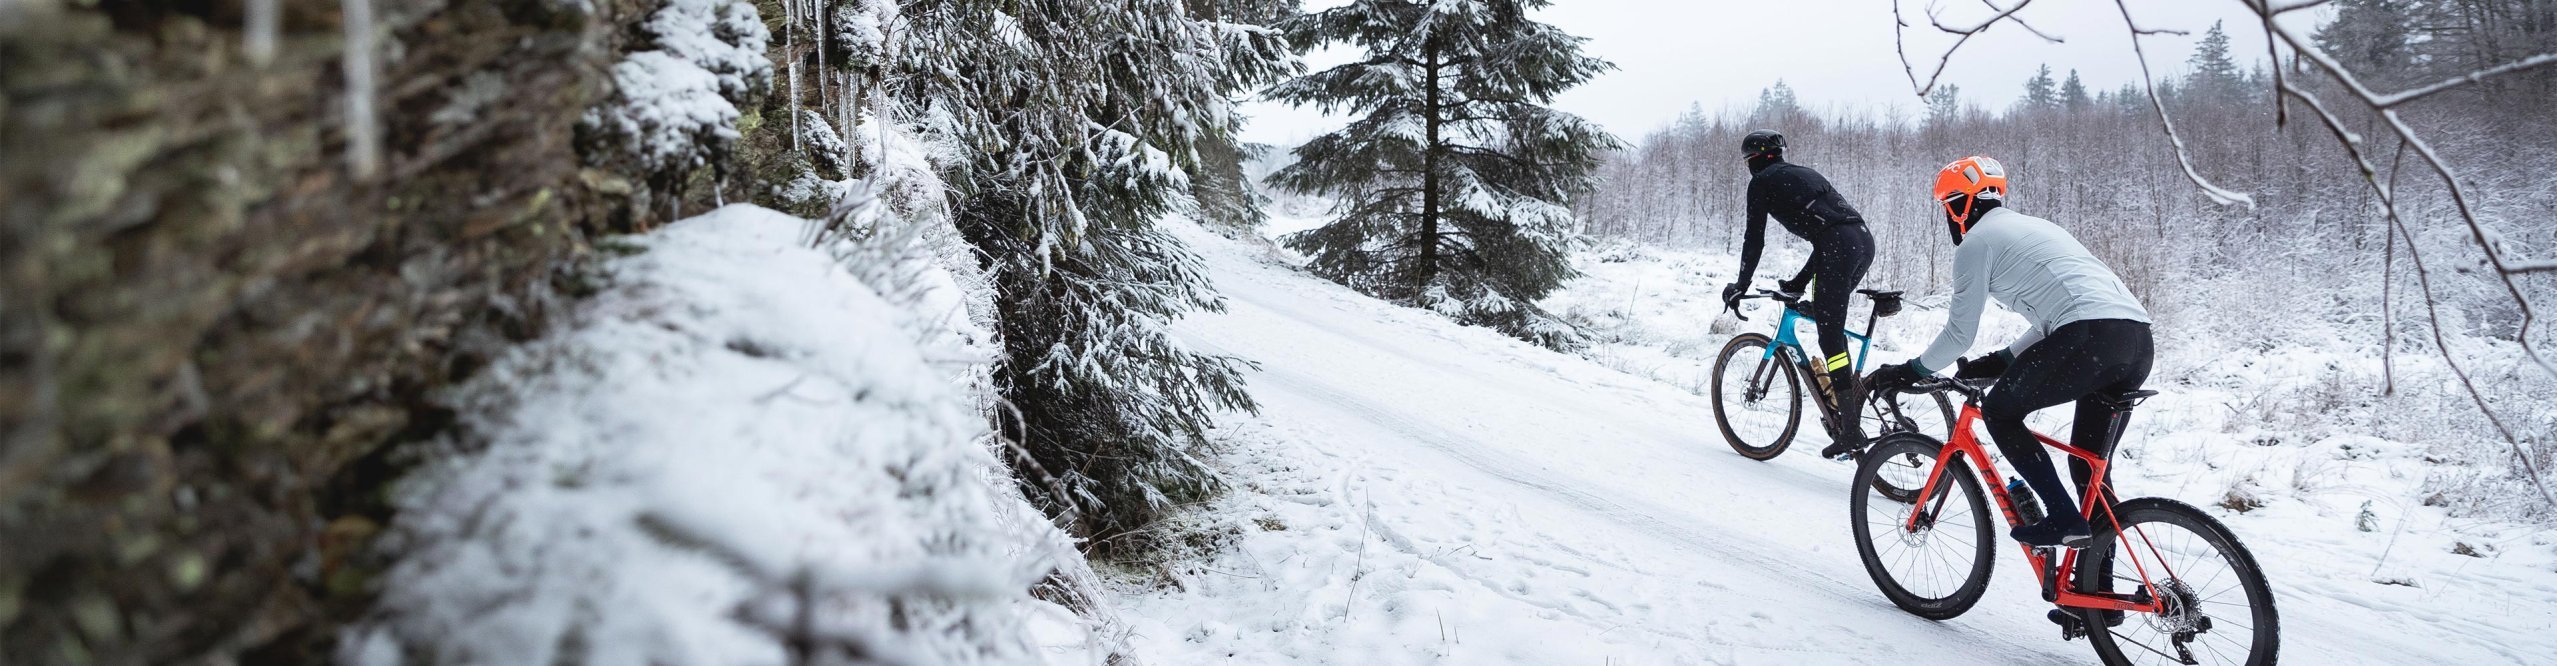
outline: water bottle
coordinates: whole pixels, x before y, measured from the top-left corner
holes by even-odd
[[[2020,479],[2013,479],[2006,487],[2007,494],[2013,499],[2016,511],[2024,524],[2039,523],[2044,517],[2044,512],[2034,492]]]

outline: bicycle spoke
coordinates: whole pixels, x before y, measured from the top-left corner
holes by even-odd
[[[2182,662],[2174,655],[2157,649],[2141,641],[2132,640],[2118,631],[2109,631],[2118,641],[2125,642],[2158,655],[2172,663],[2178,663]]]

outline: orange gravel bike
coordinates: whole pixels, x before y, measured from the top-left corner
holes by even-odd
[[[2224,524],[2188,504],[2154,496],[2118,501],[2108,484],[2108,458],[2036,433],[2039,441],[2087,464],[2078,509],[2094,528],[2094,540],[2085,550],[2023,546],[2025,556],[2065,640],[2086,637],[2106,664],[2274,664],[2278,647],[2278,620],[2270,590],[2255,559]],[[1975,430],[1986,382],[1930,378],[1911,388],[1918,393],[1958,393],[1966,398],[1946,444],[1917,432],[1894,432],[1877,441],[1863,458],[1851,489],[1852,529],[1864,567],[1884,595],[1903,610],[1932,620],[1951,619],[1969,610],[1985,593],[2000,535],[1987,516],[1987,500],[1993,498],[2010,527],[2041,519],[2029,488],[2004,484]],[[2155,391],[2138,391],[2100,397],[2110,411],[2106,438],[2118,442],[2132,408]],[[1881,490],[1918,487],[1913,498]]]

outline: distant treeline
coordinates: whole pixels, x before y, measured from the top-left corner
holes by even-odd
[[[2147,92],[2136,84],[2090,94],[2074,71],[2057,78],[2047,66],[2025,85],[2026,95],[1991,109],[1948,84],[1932,92],[1921,113],[1806,110],[1782,81],[1763,92],[1756,105],[1713,112],[1697,108],[1608,160],[1599,187],[1578,200],[1577,209],[1591,234],[1675,245],[1737,248],[1747,175],[1738,146],[1741,135],[1759,127],[1781,130],[1790,137],[1790,159],[1820,169],[1865,213],[1881,247],[1870,282],[1889,288],[1931,289],[1949,262],[1949,239],[1926,189],[1937,167],[1965,155],[1987,155],[2004,161],[2015,176],[2017,209],[2059,221],[2107,259],[2150,301],[2171,301],[2181,278],[2202,278],[2275,263],[2311,267],[2332,286],[2363,284],[2375,306],[2387,226],[2367,187],[2333,135],[2293,101],[2287,127],[2278,125],[2270,71],[2237,66],[2222,27],[2214,25],[2177,76],[2160,76],[2157,91],[2199,174],[2221,186],[2253,196],[2254,206],[2220,205],[2189,182]],[[2417,102],[2406,110],[2478,194],[2481,217],[2518,247],[2557,251],[2557,226],[2547,221],[2557,189],[2557,68],[2542,68]],[[2352,0],[2316,35],[2320,46],[2382,90],[2406,88],[2537,53],[2557,51],[2557,2],[2542,0],[2471,1]],[[2435,270],[2477,260],[2442,186],[2408,156],[2403,181],[2409,220],[2427,248],[2442,244]],[[2477,333],[2509,338],[2518,322],[2515,307],[2489,298],[2486,278],[2446,284],[2451,300],[2479,306],[2465,321]],[[2399,147],[2368,110],[2340,105],[2386,170]],[[2318,91],[2337,86],[2302,69],[2285,57],[2286,72]]]

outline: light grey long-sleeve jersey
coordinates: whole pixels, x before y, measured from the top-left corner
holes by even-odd
[[[2025,317],[2032,327],[2007,350],[2018,354],[2057,328],[2073,322],[2103,319],[2122,319],[2151,322],[2148,313],[2117,276],[2066,231],[2047,220],[2000,208],[1984,212],[1956,249],[1953,270],[1953,292],[1944,329],[1916,361],[1922,374],[1947,369],[1973,345],[1986,301],[1993,296],[2002,306]]]

